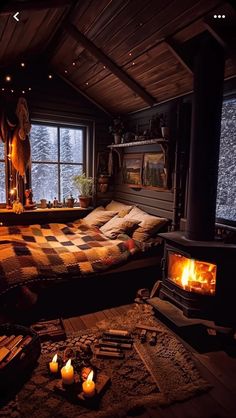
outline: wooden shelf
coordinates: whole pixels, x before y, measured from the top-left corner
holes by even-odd
[[[127,143],[115,144],[108,145],[108,148],[120,148],[136,146],[145,145],[158,144],[162,145],[164,144],[168,144],[168,140],[163,138],[159,138],[161,139],[153,139],[136,141]]]

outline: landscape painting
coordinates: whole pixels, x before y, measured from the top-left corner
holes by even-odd
[[[143,170],[143,186],[146,187],[160,189],[166,189],[167,185],[167,172],[165,166],[165,159],[164,154],[163,152],[160,152],[156,153],[145,153],[144,157]]]
[[[123,163],[123,179],[124,183],[132,187],[142,187],[142,170],[143,158],[143,154],[128,154],[124,156]]]

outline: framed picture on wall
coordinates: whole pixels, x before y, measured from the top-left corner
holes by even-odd
[[[142,187],[142,174],[143,158],[143,154],[125,154],[123,160],[123,165],[122,169],[123,173],[123,182],[131,187]]]
[[[143,186],[148,188],[161,189],[167,189],[167,171],[165,165],[165,156],[164,152],[160,151],[155,153],[145,153],[143,163]]]

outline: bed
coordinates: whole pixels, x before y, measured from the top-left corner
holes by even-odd
[[[162,254],[162,242],[160,238],[154,237],[144,241],[137,239],[140,222],[140,215],[137,211],[132,214],[133,208],[125,208],[112,204],[107,208],[99,207],[83,219],[68,223],[55,223],[14,226],[0,226],[0,295],[3,295],[16,288],[35,285],[45,287],[45,283],[60,282],[73,282],[82,283],[86,277],[103,277],[118,274],[124,278],[126,272],[130,275],[130,271],[140,271],[159,264]],[[94,280],[89,282],[93,286]],[[163,226],[163,221],[159,224]]]

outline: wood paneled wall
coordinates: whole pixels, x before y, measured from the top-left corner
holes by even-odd
[[[169,146],[169,189],[164,191],[150,190],[142,188],[137,190],[129,187],[123,183],[121,171],[116,177],[115,182],[114,198],[125,203],[134,203],[144,210],[151,214],[173,220],[174,218],[173,208],[174,196],[174,170],[175,148],[177,137],[177,120],[178,114],[177,109],[178,105],[177,101],[172,101],[156,107],[129,115],[127,121],[129,124],[130,130],[135,132],[138,129],[141,133],[148,128],[150,119],[157,114],[164,113],[167,115],[167,124],[170,129]],[[160,150],[160,146],[157,144],[153,145],[144,145],[124,148],[124,153],[135,153],[154,152]]]
[[[51,81],[48,78],[46,73],[43,78],[42,74],[40,78],[36,83],[35,76],[32,80],[32,92],[27,96],[31,119],[37,120],[64,123],[68,124],[83,125],[87,127],[88,146],[87,153],[88,160],[86,165],[88,170],[89,175],[96,176],[96,156],[98,151],[105,148],[110,141],[108,131],[108,127],[110,123],[110,117],[97,106],[82,95],[61,79],[54,75]]]

